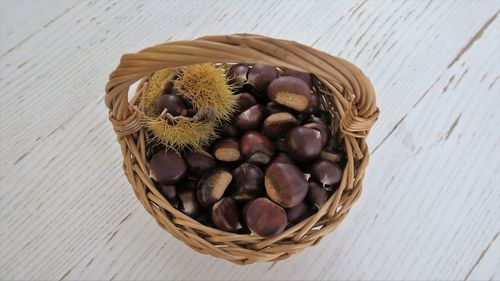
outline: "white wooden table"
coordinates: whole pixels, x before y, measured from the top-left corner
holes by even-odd
[[[0,175],[0,279],[113,279],[280,280],[290,279],[355,280],[416,280],[445,279],[449,280],[500,279],[500,36],[499,1],[266,1],[16,1],[0,0],[0,121],[1,142]],[[121,155],[103,103],[104,85],[122,54],[168,40],[191,39],[206,34],[227,34],[236,32],[251,32],[295,40],[350,60],[363,69],[376,87],[381,115],[368,140],[373,153],[366,176],[364,193],[340,227],[319,244],[283,262],[258,264],[243,267],[195,253],[160,229],[136,199],[121,169]]]

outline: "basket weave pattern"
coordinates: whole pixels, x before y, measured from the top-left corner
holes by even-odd
[[[109,110],[109,118],[118,137],[124,159],[123,168],[136,196],[161,227],[196,251],[218,257],[239,264],[281,260],[310,246],[316,244],[327,234],[335,229],[344,218],[361,193],[363,177],[369,158],[369,152],[365,141],[370,129],[377,119],[379,111],[376,105],[373,87],[367,77],[354,65],[344,60],[295,42],[248,34],[235,34],[235,35],[203,37],[195,40],[171,42],[145,49],[135,54],[125,54],[116,70],[111,74],[106,89],[105,103]],[[146,133],[139,123],[139,116],[135,105],[144,88],[148,75],[160,69],[207,62],[228,63],[236,62],[247,63],[261,63],[293,69],[314,74],[318,79],[324,89],[321,100],[323,108],[329,108],[336,121],[329,125],[332,132],[344,147],[347,157],[347,161],[339,187],[319,211],[307,219],[287,229],[277,236],[265,238],[252,235],[230,233],[206,226],[189,217],[171,206],[155,187],[149,176],[149,170],[146,155]],[[142,78],[135,97],[129,102],[128,97],[129,86]]]

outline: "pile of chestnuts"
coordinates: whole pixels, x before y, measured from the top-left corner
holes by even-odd
[[[225,231],[237,233],[249,233],[265,237],[276,235],[306,218],[322,207],[335,190],[342,178],[345,153],[336,146],[323,111],[310,74],[259,64],[251,65],[237,64],[230,67],[226,75],[228,82],[237,89],[238,103],[237,111],[231,120],[220,125],[218,138],[203,151],[184,151],[180,153],[165,149],[155,152],[150,158],[150,175],[165,198],[176,208],[193,218],[207,225]],[[176,104],[161,100],[160,107]],[[177,108],[166,109],[173,112]]]

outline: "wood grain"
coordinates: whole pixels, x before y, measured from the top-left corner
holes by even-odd
[[[0,279],[110,280],[115,279],[278,280],[291,279],[314,280],[500,280],[500,137],[499,34],[499,1],[248,1],[0,1],[0,129],[2,133],[0,165]],[[222,34],[236,32],[251,32],[296,40],[352,61],[364,70],[375,86],[382,115],[369,138],[373,153],[366,177],[364,194],[340,227],[317,246],[283,262],[240,267],[193,252],[161,230],[137,202],[122,172],[120,154],[103,102],[105,81],[122,54],[168,40],[189,39],[208,34]]]

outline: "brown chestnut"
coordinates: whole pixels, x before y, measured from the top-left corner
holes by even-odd
[[[324,145],[319,131],[301,126],[293,128],[288,132],[285,138],[284,143],[285,147],[291,158],[297,161],[307,162],[318,158],[321,152]]]
[[[257,104],[258,103],[254,96],[252,94],[245,92],[244,92],[237,95],[238,99],[237,100],[237,113],[240,113],[244,111]]]
[[[175,185],[166,185],[160,184],[158,187],[159,192],[165,197],[169,203],[176,208],[178,207],[178,201],[176,189]]]
[[[290,129],[299,125],[299,121],[291,114],[287,112],[278,112],[280,113],[275,113],[267,117],[264,121],[262,129],[265,135],[273,139],[280,138],[284,137],[285,135]]]
[[[293,113],[295,112],[291,109],[279,104],[275,102],[271,101],[272,102],[268,102],[265,107],[268,114],[272,114],[282,112],[286,112]]]
[[[312,209],[310,205],[305,201],[303,201],[294,207],[285,209],[287,215],[287,219],[290,224],[295,224],[310,216],[312,213]]]
[[[226,121],[225,121],[221,123],[219,130],[221,136],[226,137],[235,137],[240,135],[241,134],[239,130],[232,124]]]
[[[263,195],[264,195],[264,174],[260,168],[256,165],[251,163],[244,163],[232,171],[233,178],[232,187],[232,195],[235,200],[240,201],[247,201]]]
[[[318,113],[320,109],[320,102],[319,98],[316,94],[312,94],[311,97],[310,101],[309,106],[306,112],[307,114],[312,115],[318,114]]]
[[[302,80],[307,84],[310,89],[312,88],[312,75],[309,73],[300,72],[295,70],[289,69],[285,69],[283,75],[284,76],[291,76],[296,77]]]
[[[200,213],[201,207],[197,198],[196,191],[197,190],[189,189],[182,189],[182,188],[178,190],[179,206],[179,210],[180,210],[186,214],[191,217],[196,217]]]
[[[241,159],[240,144],[239,140],[236,138],[230,137],[222,139],[215,143],[213,151],[213,154],[217,160],[229,162],[237,161]]]
[[[219,229],[230,232],[234,232],[242,228],[239,218],[240,217],[236,201],[230,197],[225,197],[216,202],[212,207],[211,215],[212,221]]]
[[[287,224],[287,218],[285,210],[268,199],[264,197],[260,197],[247,203],[244,209],[243,214],[244,220],[246,225],[253,235],[254,234],[264,237],[276,235],[284,231]]]
[[[260,104],[257,104],[252,106],[235,117],[234,122],[234,126],[238,129],[243,131],[252,130],[259,128],[261,124],[266,117],[266,111],[264,106]]]
[[[265,92],[269,84],[278,77],[278,73],[275,67],[273,66],[262,64],[256,64],[248,71],[248,83],[252,85],[257,91],[261,92]]]
[[[228,79],[228,84],[233,85],[240,87],[244,85],[245,84],[247,80],[248,66],[244,64],[238,64],[231,66],[226,75]]]
[[[272,81],[269,85],[267,90],[267,94],[270,99],[275,102],[293,109],[297,111],[302,112],[308,109],[311,95],[310,90],[306,83],[300,79],[295,77],[289,76],[283,76]]]
[[[186,163],[189,176],[199,179],[203,176],[203,174],[212,169],[215,168],[216,164],[215,159],[209,154],[205,152],[199,152],[189,151],[184,155],[184,159]]]
[[[321,185],[314,181],[309,182],[309,190],[307,195],[307,199],[318,209],[320,209],[328,199],[329,196],[328,193]]]
[[[339,162],[343,160],[345,156],[343,152],[339,150],[332,147],[325,147],[321,153],[320,156],[320,158],[331,161],[332,162]]]
[[[293,160],[285,153],[283,152],[279,152],[275,157],[272,162],[275,163],[281,163],[294,164]]]
[[[243,157],[249,162],[261,164],[267,164],[271,159],[274,155],[275,151],[273,144],[270,139],[263,135],[255,131],[247,131],[241,138],[240,146]]]
[[[222,197],[225,191],[231,182],[232,181],[232,177],[231,173],[223,169],[217,168],[206,174],[200,181],[198,185],[197,196],[199,201],[202,206],[207,207],[211,206]]]
[[[176,183],[182,179],[186,173],[186,166],[184,160],[177,153],[173,151],[162,150],[154,154],[150,162],[150,176],[156,181],[162,184],[172,185]]]
[[[285,163],[273,163],[265,170],[265,185],[267,196],[277,204],[285,208],[291,208],[303,201],[307,194],[308,190],[308,184],[302,171],[294,165]]]
[[[184,116],[188,113],[187,112],[186,106],[183,100],[180,96],[172,94],[165,94],[167,95],[162,95],[159,99],[156,105],[156,113],[158,114],[162,113],[166,108],[167,112],[168,113],[169,113],[173,116],[180,116],[180,115]]]
[[[314,129],[320,132],[322,142],[323,146],[326,145],[329,139],[331,134],[330,131],[326,125],[322,120],[318,118],[314,118],[313,121],[302,126],[305,126],[303,127]]]
[[[342,170],[340,166],[336,163],[328,161],[329,160],[319,159],[312,164],[311,169],[311,177],[321,183],[324,187],[334,185],[338,183],[342,178]]]

